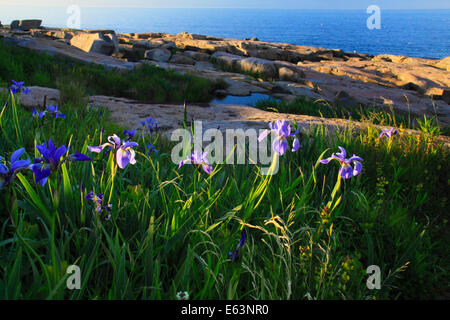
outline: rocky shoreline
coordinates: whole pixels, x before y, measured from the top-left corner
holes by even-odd
[[[322,99],[334,104],[347,105],[380,106],[402,112],[409,112],[420,117],[424,115],[432,116],[436,114],[442,126],[450,126],[450,57],[440,60],[427,59],[388,55],[375,56],[355,53],[347,53],[339,49],[330,49],[264,42],[254,38],[249,40],[230,39],[185,33],[177,34],[155,33],[116,33],[112,30],[75,30],[39,27],[40,28],[20,28],[24,23],[20,22],[11,27],[0,28],[0,36],[5,42],[55,55],[67,57],[80,61],[99,64],[125,71],[147,64],[155,65],[165,69],[173,69],[179,72],[196,74],[214,80],[221,79],[228,83],[228,88],[215,93],[219,96],[247,96],[253,93],[262,93],[290,102],[301,95],[314,100]]]

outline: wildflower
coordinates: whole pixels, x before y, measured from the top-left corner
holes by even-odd
[[[189,300],[189,295],[187,291],[181,292],[182,291],[178,292],[176,296],[178,300]]]
[[[383,136],[389,139],[398,134],[398,130],[394,129],[395,128],[392,128],[388,129],[382,130],[379,136],[379,138],[380,140]]]
[[[20,82],[12,80],[13,83],[10,87],[11,92],[12,90],[13,95],[16,95],[17,93],[24,92],[22,93],[27,94],[31,91],[26,87],[24,87],[24,82],[22,81]]]
[[[135,151],[131,148],[138,146],[137,142],[127,141],[121,141],[120,137],[114,134],[113,136],[108,136],[108,142],[100,146],[88,146],[89,151],[97,153],[100,153],[104,148],[109,147],[112,149],[116,150],[116,160],[119,167],[123,169],[129,164],[133,165],[136,163],[135,156]]]
[[[33,106],[32,115],[34,118],[39,117],[39,119],[42,119],[45,115],[47,111],[45,110],[41,112],[38,112],[36,108],[34,107]]]
[[[269,123],[270,130],[266,130],[262,132],[257,141],[260,142],[265,138],[272,132],[276,133],[277,138],[273,142],[273,150],[281,156],[284,154],[288,147],[288,142],[287,138],[294,137],[292,152],[296,152],[300,147],[300,142],[296,136],[298,133],[298,129],[295,133],[291,133],[292,130],[291,125],[286,122],[286,120],[278,120],[275,122]]]
[[[146,148],[148,150],[148,154],[150,154],[153,150],[153,152],[157,153],[158,151],[152,143],[151,143],[147,145]]]
[[[70,161],[91,161],[92,159],[85,155],[81,153],[74,153],[69,155],[61,160],[64,154],[68,151],[67,147],[63,145],[57,149],[55,147],[51,139],[48,140],[48,148],[45,143],[36,146],[42,157],[34,159],[34,164],[31,165],[31,169],[32,169],[35,176],[35,182],[40,183],[42,187],[45,185],[52,171],[57,171],[60,164],[67,160]]]
[[[232,261],[236,261],[238,258],[239,250],[244,246],[246,239],[246,232],[245,228],[242,232],[239,244],[233,252],[228,252],[228,256],[230,257]]]
[[[202,168],[207,174],[211,175],[212,171],[212,167],[209,163],[206,158],[208,152],[204,152],[204,153],[200,155],[199,153],[195,152],[194,151],[187,159],[180,162],[179,165],[178,169],[179,169],[185,164],[189,162],[194,165],[197,166],[198,169]]]
[[[332,160],[336,160],[340,162],[341,166],[340,172],[340,176],[344,179],[348,179],[352,177],[360,174],[362,170],[362,166],[361,162],[365,160],[355,155],[348,159],[346,157],[346,150],[339,146],[341,152],[335,154],[333,153],[331,157],[327,159],[320,160],[320,163],[324,164],[328,164]],[[354,169],[351,165],[352,161],[354,165]]]
[[[20,160],[21,156],[25,153],[25,149],[22,148],[15,151],[11,156],[10,162],[10,166],[9,170],[6,165],[1,162],[3,159],[0,155],[0,190],[4,185],[9,185],[14,177],[16,172],[23,169],[27,169],[30,166],[31,162],[29,159],[25,160]]]
[[[91,191],[90,193],[85,196],[86,199],[91,200],[95,202],[97,206],[96,208],[96,212],[102,214],[100,213],[105,213],[103,217],[103,219],[107,221],[111,219],[112,204],[103,205],[103,201],[104,197],[103,193],[99,193],[98,195]]]
[[[150,132],[157,131],[158,127],[158,123],[152,118],[147,118],[146,120],[141,122],[142,125],[147,127],[150,131]]]
[[[58,118],[58,117],[61,118],[65,119],[66,117],[66,115],[58,111],[58,105],[55,106],[51,105],[50,106],[46,106],[46,112],[50,113],[53,117]]]
[[[127,137],[127,140],[129,140],[133,139],[134,135],[135,137],[136,131],[137,130],[124,130],[124,135],[128,136]]]

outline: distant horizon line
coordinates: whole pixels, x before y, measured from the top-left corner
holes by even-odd
[[[328,9],[322,8],[273,8],[269,7],[265,8],[239,7],[158,7],[136,6],[124,6],[116,5],[109,6],[87,5],[82,5],[79,7],[92,8],[123,8],[156,9],[233,9],[256,10],[299,10],[322,11],[351,11],[366,10],[366,8],[332,8]],[[445,8],[395,8],[381,9],[388,11],[411,11],[428,10],[432,11],[441,10],[450,10],[450,6]],[[7,4],[3,6],[12,7],[67,7],[71,5],[64,5],[60,4],[56,5],[37,5],[17,4],[13,5]]]

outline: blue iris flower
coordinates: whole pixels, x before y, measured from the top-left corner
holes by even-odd
[[[349,179],[360,174],[363,168],[362,163],[364,160],[358,156],[354,155],[350,158],[346,159],[346,150],[342,147],[339,146],[341,153],[333,153],[331,157],[324,159],[320,160],[320,163],[324,164],[328,164],[331,160],[336,160],[340,163],[341,167],[340,172],[340,176],[344,179]],[[351,163],[353,163],[354,167],[351,166]]]
[[[96,205],[96,212],[99,213],[104,213],[103,219],[107,221],[111,219],[112,204],[103,205],[104,195],[103,193],[96,194],[92,191],[84,197],[87,198],[85,199],[92,200]]]
[[[109,147],[112,150],[116,150],[116,162],[119,168],[123,169],[129,164],[133,165],[136,164],[135,156],[135,152],[133,148],[139,145],[135,142],[124,140],[120,140],[122,139],[115,134],[108,137],[108,143],[105,143],[99,146],[88,146],[88,150],[95,153],[100,153],[104,149]]]
[[[296,137],[299,131],[292,133],[292,128],[290,124],[285,120],[277,120],[277,121],[269,123],[270,130],[266,130],[262,132],[258,138],[258,142],[260,142],[265,138],[271,133],[275,133],[276,138],[273,142],[273,149],[278,155],[282,156],[286,151],[288,147],[288,138],[294,138],[293,143],[292,152],[296,152],[300,147],[300,143],[298,138]]]
[[[124,135],[127,136],[127,140],[129,140],[133,139],[134,135],[135,137],[136,131],[137,130],[124,130]]]
[[[142,125],[147,127],[150,131],[150,132],[157,131],[158,129],[158,123],[152,118],[147,118],[146,120],[141,122]]]
[[[379,136],[379,140],[380,139],[384,137],[391,139],[393,136],[398,135],[398,130],[394,129],[395,128],[391,128],[389,129],[382,130]]]
[[[66,117],[66,115],[62,113],[58,110],[58,105],[54,106],[55,105],[49,105],[51,106],[46,106],[46,111],[44,112],[47,112],[52,116],[56,118],[61,118],[65,119]]]
[[[64,145],[56,149],[54,144],[51,139],[48,140],[48,148],[45,143],[36,146],[42,157],[35,159],[31,167],[35,176],[35,182],[40,183],[43,187],[47,182],[49,177],[52,171],[57,171],[61,163],[65,161],[91,161],[91,158],[81,153],[73,153],[62,159],[63,155],[67,153],[68,148]]]
[[[0,190],[4,186],[9,185],[15,176],[16,172],[24,169],[28,169],[31,163],[30,159],[24,160],[20,159],[25,152],[24,148],[16,150],[11,156],[10,163],[10,169],[2,162],[3,159],[0,155]]]
[[[239,244],[233,252],[228,252],[228,255],[232,261],[236,261],[237,260],[239,255],[239,251],[244,245],[246,241],[247,235],[246,236],[246,232],[245,228],[242,232]]]
[[[148,149],[148,153],[150,156],[151,152],[153,152],[158,153],[158,151],[152,143],[149,143],[146,147],[147,151]]]
[[[15,96],[17,93],[24,92],[22,93],[27,94],[31,91],[26,87],[24,87],[24,82],[22,81],[16,81],[12,80],[13,84],[10,87],[10,89]]]
[[[39,117],[39,119],[41,119],[45,116],[46,112],[46,110],[42,111],[43,112],[38,112],[36,108],[34,107],[33,106],[32,115],[34,118]]]
[[[186,164],[189,163],[195,166],[199,169],[202,168],[204,172],[205,172],[210,175],[212,175],[211,174],[213,170],[212,166],[210,165],[207,159],[207,152],[202,153],[196,152],[194,152],[184,160],[179,163],[179,165],[178,169],[179,169]]]

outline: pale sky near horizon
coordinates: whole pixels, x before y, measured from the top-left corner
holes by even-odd
[[[291,9],[364,9],[373,4],[378,5],[383,9],[450,9],[450,1],[446,0],[344,0],[318,0],[314,1],[308,0],[280,0],[276,1],[270,0],[174,0],[71,0],[42,0],[38,1],[34,0],[0,0],[0,5],[11,6],[66,6],[76,4],[76,5],[94,7],[144,7],[175,8],[254,8]]]

